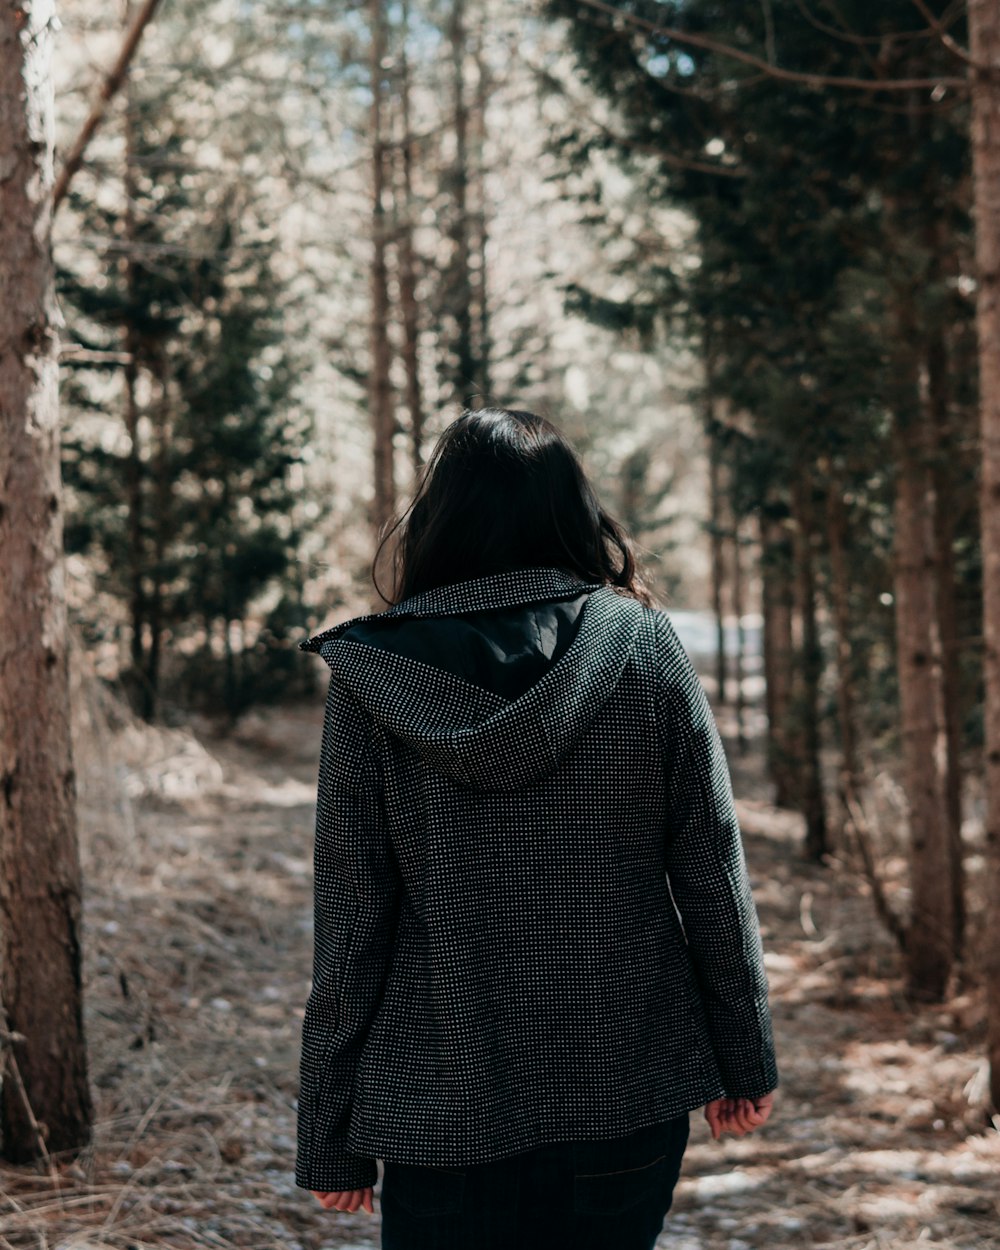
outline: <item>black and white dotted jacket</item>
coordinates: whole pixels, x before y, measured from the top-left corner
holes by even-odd
[[[331,670],[320,757],[315,848],[315,938],[312,986],[303,1023],[295,1180],[303,1188],[326,1192],[375,1185],[378,1158],[437,1166],[486,1162],[555,1141],[609,1138],[683,1114],[721,1096],[759,1096],[777,1087],[777,1074],[762,948],[724,751],[705,693],[666,613],[556,568],[538,567],[469,580],[414,595],[386,611],[354,618],[298,644],[323,656]]]

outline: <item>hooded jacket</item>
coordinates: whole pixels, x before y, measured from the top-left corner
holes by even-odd
[[[762,948],[724,750],[702,686],[665,612],[554,567],[538,567],[473,579],[417,594],[380,613],[356,617],[299,643],[324,658],[331,671],[321,746],[316,818],[313,977],[302,1029],[296,1184],[319,1192],[375,1185],[378,1158],[443,1167],[490,1161],[552,1142],[621,1136],[727,1096],[759,1097],[778,1082]]]

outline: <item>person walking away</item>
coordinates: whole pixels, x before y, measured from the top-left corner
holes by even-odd
[[[396,539],[392,607],[335,625],[299,643],[331,668],[317,782],[313,979],[303,1021],[295,1180],[329,1209],[372,1211],[380,1158],[382,1250],[650,1250],[662,1229],[687,1147],[691,1111],[702,1106],[713,1135],[750,1133],[768,1120],[778,1080],[761,940],[723,746],[703,689],[665,610],[657,606],[638,572],[631,538],[600,504],[575,451],[553,423],[532,413],[504,408],[463,412],[441,435],[410,506],[383,540]]]

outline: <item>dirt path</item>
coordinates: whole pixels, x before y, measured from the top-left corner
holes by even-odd
[[[94,1145],[58,1183],[12,1170],[0,1171],[0,1247],[43,1247],[47,1250],[141,1250],[148,1246],[305,1250],[378,1246],[377,1216],[324,1213],[292,1181],[298,1031],[310,973],[312,823],[321,705],[273,711],[239,741],[212,741],[204,751],[189,736],[171,735],[156,758],[115,777],[137,797],[110,823],[106,801],[85,806],[87,1025],[99,1119]],[[759,797],[760,762],[752,758],[732,765],[771,978],[781,1083],[773,1122],[755,1136],[713,1143],[700,1113],[693,1114],[691,1144],[661,1245],[676,1250],[806,1247],[1000,1250],[1000,1132],[975,1130],[982,1027],[969,1000],[912,1014],[901,1001],[892,949],[854,884],[797,862],[797,822],[769,810]]]

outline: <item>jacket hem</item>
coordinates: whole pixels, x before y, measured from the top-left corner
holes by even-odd
[[[467,1166],[491,1162],[547,1145],[574,1140],[598,1141],[631,1134],[643,1128],[677,1118],[700,1108],[714,1099],[728,1096],[724,1088],[715,1085],[699,1094],[625,1117],[617,1117],[596,1125],[594,1118],[576,1121],[537,1121],[514,1129],[508,1122],[500,1144],[471,1144],[450,1147],[430,1144],[427,1139],[407,1141],[395,1134],[364,1130],[355,1124],[349,1129],[346,1141],[353,1152],[375,1159],[428,1166]]]

